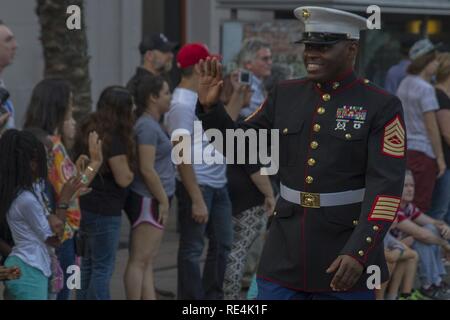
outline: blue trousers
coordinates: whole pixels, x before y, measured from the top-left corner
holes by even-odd
[[[429,215],[434,218],[440,220],[444,220],[448,224],[450,224],[450,170],[446,170],[443,176],[439,178],[436,182],[433,192],[431,208],[427,213]]]
[[[275,283],[261,279],[257,279],[258,291],[258,300],[375,300],[375,292],[371,290],[356,292],[310,292],[296,291],[281,286]]]
[[[67,277],[68,279],[67,271],[68,267],[75,264],[76,260],[75,245],[75,238],[65,240],[60,247],[56,249],[56,253],[62,269],[64,276],[64,284],[63,289],[59,292],[57,296],[57,300],[69,300],[70,296],[70,291],[67,287]]]
[[[86,247],[81,263],[81,289],[77,293],[77,300],[110,300],[110,281],[114,270],[116,254],[120,238],[121,216],[104,216],[86,211],[82,211],[82,217],[80,229],[80,235],[86,239]]]
[[[417,252],[419,256],[418,271],[418,275],[421,281],[422,286],[440,285],[442,278],[446,273],[445,267],[442,261],[442,257],[441,246],[434,244],[428,244],[418,241],[414,241],[412,248]],[[430,224],[423,226],[437,235],[439,235],[437,228],[433,225]]]
[[[232,227],[231,204],[226,186],[219,188],[213,188],[206,186],[200,186],[209,214],[208,224],[199,224],[192,219],[191,204],[190,198],[182,184],[177,182],[178,215],[180,232],[180,238],[178,256],[178,299],[187,300],[218,300],[223,299],[223,287],[224,277],[228,256],[231,249],[233,232]],[[207,256],[202,276],[200,268],[200,260],[204,247],[205,236],[209,239]]]

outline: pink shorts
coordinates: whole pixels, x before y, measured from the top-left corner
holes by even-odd
[[[158,223],[159,213],[158,211],[159,203],[156,199],[148,197],[144,197],[130,190],[125,206],[125,210],[128,217],[130,221],[131,227],[134,228],[143,223],[148,223],[159,229],[163,230],[164,226]]]

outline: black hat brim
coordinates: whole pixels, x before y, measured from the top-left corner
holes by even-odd
[[[333,45],[343,40],[348,40],[348,35],[346,34],[329,33],[315,32],[304,32],[301,39],[294,43],[310,44],[321,45]]]
[[[343,40],[332,40],[326,41],[320,40],[314,40],[302,39],[295,42],[293,43],[298,44],[306,44],[323,45],[333,45]]]
[[[178,43],[170,42],[168,42],[166,43],[158,49],[159,51],[164,52],[171,52],[176,51],[180,47]]]

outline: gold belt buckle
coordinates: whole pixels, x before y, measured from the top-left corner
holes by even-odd
[[[300,192],[300,202],[301,206],[309,208],[320,208],[320,194],[314,193]]]

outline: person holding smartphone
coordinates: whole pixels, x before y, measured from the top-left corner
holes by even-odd
[[[267,95],[267,94],[264,88],[264,80],[271,75],[272,63],[272,57],[270,44],[259,38],[250,38],[243,43],[242,47],[237,56],[237,63],[240,69],[239,76],[239,82],[250,85],[253,93],[249,104],[240,110],[240,120],[244,119],[253,113],[264,101]]]

